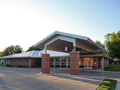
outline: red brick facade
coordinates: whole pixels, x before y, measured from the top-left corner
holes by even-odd
[[[50,55],[48,54],[42,54],[42,73],[50,73]]]
[[[75,51],[74,51],[70,53],[70,74],[73,75],[79,75],[80,74],[79,65],[79,60],[80,60],[79,56],[80,56],[79,52]]]
[[[15,59],[9,59],[10,63],[10,66],[17,67],[22,67],[22,66],[30,68],[41,67],[42,64],[42,69],[43,73],[49,73],[50,71],[50,58],[49,54],[44,54],[42,59],[40,58],[23,58],[19,59],[21,58]],[[79,70],[79,65],[80,67],[79,63],[80,59],[79,54],[79,52],[71,52],[70,55],[70,74],[74,75],[78,75],[80,73]],[[90,59],[91,61],[91,63],[89,65],[91,67],[96,70],[96,69],[100,69],[101,67],[101,63],[102,57],[93,57],[87,60],[85,59],[83,59],[84,63],[84,65],[88,65],[87,64],[89,61]],[[104,58],[104,67],[107,67],[108,65],[108,59],[106,58]]]
[[[20,59],[9,59],[10,63],[10,66],[17,67],[22,67],[23,66],[29,68],[41,67],[41,64],[40,65],[36,65],[35,62],[36,58],[20,58],[22,59],[18,58]],[[41,61],[39,62],[41,63]],[[40,59],[40,58],[39,57],[39,59]],[[38,60],[38,59],[37,58],[37,60]]]
[[[93,58],[94,64],[93,62],[94,66],[93,64],[93,69],[97,70],[95,69],[101,69],[101,67],[102,57],[95,57]],[[104,67],[107,67],[108,65],[108,59],[106,58],[104,58]]]
[[[94,57],[93,60],[93,69],[96,69],[94,70],[98,69],[98,57]]]

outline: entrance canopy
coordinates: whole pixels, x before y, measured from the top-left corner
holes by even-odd
[[[37,47],[47,50],[51,50],[64,52],[68,52],[68,53],[72,51],[72,50],[79,51],[80,51],[81,54],[83,54],[96,53],[98,51],[103,51],[105,50],[100,47],[89,38],[84,36],[76,35],[62,32],[56,31],[55,32],[51,34],[36,44],[35,43],[35,47]]]

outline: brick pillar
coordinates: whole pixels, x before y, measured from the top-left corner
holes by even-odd
[[[50,55],[48,54],[42,54],[42,73],[50,73]]]
[[[106,58],[104,58],[104,68],[106,64]]]
[[[94,63],[94,58],[92,56],[91,61],[91,65],[93,69]]]
[[[79,67],[79,63],[80,57],[78,56],[80,56],[78,51],[72,51],[70,54],[70,74],[73,75],[79,75],[80,72]]]
[[[107,58],[104,58],[104,67],[107,67]]]
[[[95,57],[93,60],[93,69],[97,70],[98,68],[98,57]]]

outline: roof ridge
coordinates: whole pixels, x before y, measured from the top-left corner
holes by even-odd
[[[28,55],[31,56],[32,56],[34,52],[34,50]]]

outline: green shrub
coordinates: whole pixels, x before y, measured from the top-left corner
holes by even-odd
[[[24,65],[20,66],[17,66],[21,68],[26,68],[26,66]]]
[[[13,67],[11,65],[7,64],[6,63],[6,67]]]
[[[103,83],[103,87],[101,86],[96,90],[115,90],[116,88],[117,80],[111,79],[105,79]]]

